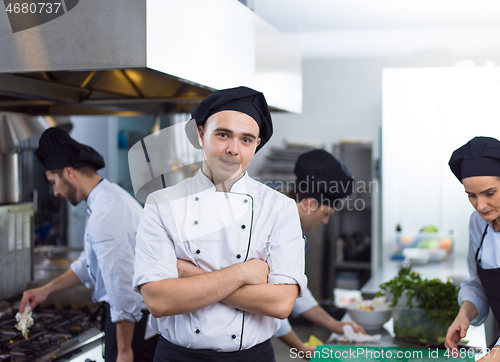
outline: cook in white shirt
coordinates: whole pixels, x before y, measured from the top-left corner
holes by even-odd
[[[336,206],[336,202],[352,194],[355,190],[355,180],[353,175],[346,165],[325,150],[318,149],[303,153],[299,156],[294,168],[294,172],[297,178],[288,191],[288,196],[294,200],[298,209],[302,230],[311,230],[322,224],[326,225]],[[365,333],[364,329],[352,322],[340,322],[331,317],[329,313],[319,306],[309,289],[305,289],[301,297],[296,300],[292,313],[295,317],[299,315],[337,334],[343,334],[343,325],[351,325],[355,332]],[[314,352],[315,347],[306,347],[292,329],[287,318],[281,322],[280,329],[272,336],[279,338],[296,352],[303,352],[307,357],[308,353]]]
[[[455,151],[449,162],[450,167],[455,176],[461,181],[471,203],[476,210],[471,216],[469,226],[469,233],[470,241],[467,261],[470,277],[462,281],[458,299],[461,306],[459,313],[447,333],[445,345],[454,355],[458,355],[457,346],[460,339],[465,337],[470,324],[479,325],[485,321],[490,307],[496,319],[500,321],[500,218],[500,140],[488,137],[475,137],[466,144]],[[480,360],[500,360],[500,353],[493,352]],[[500,340],[496,342],[495,348],[500,348]]]
[[[141,296],[133,291],[132,284],[136,227],[140,219],[142,208],[138,202],[124,190],[117,185],[101,178],[95,171],[104,167],[104,159],[93,148],[78,143],[62,130],[57,128],[49,128],[42,134],[36,154],[46,171],[47,180],[53,185],[54,196],[63,198],[76,205],[83,201],[87,201],[87,212],[84,245],[84,251],[65,273],[40,288],[25,291],[20,306],[21,312],[29,300],[32,308],[45,300],[49,294],[83,284],[88,288],[93,288],[93,301],[103,303],[104,312],[105,350],[105,361],[124,361],[141,360],[147,318],[143,316],[142,310],[147,311]]]
[[[78,259],[69,266],[87,288],[93,288],[93,298],[95,302],[107,302],[110,306],[111,320],[115,323],[121,320],[127,320],[134,323],[142,318],[141,310],[146,308],[141,296],[136,293],[130,293],[133,274],[134,255],[136,232],[142,210],[140,204],[123,189],[105,179],[101,180],[88,195],[87,202],[87,213],[84,244],[84,250]]]
[[[155,356],[157,361],[184,360],[211,360],[274,361],[274,353],[269,339],[279,327],[281,319],[288,317],[300,290],[306,289],[306,278],[304,274],[304,243],[297,210],[294,201],[253,179],[245,172],[254,154],[272,135],[272,125],[268,107],[263,94],[245,87],[239,87],[215,92],[204,100],[192,113],[199,139],[193,138],[203,148],[204,156],[203,166],[193,178],[187,179],[176,185],[153,193],[148,197],[138,230],[137,236],[134,284],[141,293],[152,315],[151,326],[162,335]]]

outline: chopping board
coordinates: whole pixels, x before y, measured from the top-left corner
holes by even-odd
[[[394,347],[371,347],[353,346],[323,345],[317,347],[315,353],[310,360],[312,362],[341,362],[348,361],[365,362],[380,361],[403,362],[442,362],[446,361],[461,362],[471,362],[475,361],[474,352],[469,352],[469,356],[455,358],[445,355],[446,350],[433,348],[421,349],[410,349]]]

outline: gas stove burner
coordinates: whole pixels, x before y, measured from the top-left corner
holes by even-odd
[[[75,348],[84,344],[86,339],[94,337],[100,333],[95,324],[90,321],[90,310],[87,308],[77,310],[35,309],[32,315],[34,323],[29,332],[29,339],[25,339],[22,335],[15,327],[16,321],[14,317],[14,311],[10,316],[3,318],[0,322],[0,362],[37,361],[50,361],[61,356]]]

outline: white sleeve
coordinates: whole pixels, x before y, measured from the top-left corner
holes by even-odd
[[[477,326],[483,324],[487,317],[489,312],[489,304],[485,293],[477,273],[475,256],[481,240],[482,235],[485,230],[481,231],[479,225],[473,221],[474,217],[474,213],[471,217],[469,225],[469,249],[467,259],[467,265],[470,276],[462,281],[458,297],[458,302],[461,306],[464,300],[472,302],[478,310],[478,316],[471,321],[470,323]]]
[[[288,318],[284,319],[279,321],[281,322],[280,327],[275,333],[272,337],[275,338],[279,338],[286,335],[291,332],[292,328],[288,320]]]
[[[99,268],[106,290],[110,306],[111,319],[113,323],[124,320],[137,323],[143,317],[142,312],[143,304],[142,297],[133,291],[132,284],[134,261],[134,251],[132,247],[133,242],[128,239],[134,237],[136,233],[130,232],[131,224],[124,216],[124,212],[120,214],[120,219],[116,215],[116,211],[110,211],[117,208],[110,204],[110,210],[101,216],[95,223],[92,228],[91,238],[92,246],[98,261]]]
[[[298,316],[303,313],[318,305],[318,303],[308,288],[307,288],[302,292],[302,296],[297,298],[293,308],[292,313],[294,316]]]
[[[178,277],[177,260],[173,242],[164,224],[164,218],[172,221],[173,217],[171,211],[168,201],[156,202],[165,197],[157,192],[152,194],[148,197],[142,214],[137,233],[136,241],[135,260],[135,272],[133,282],[134,290],[138,292],[138,286],[149,282]]]
[[[90,289],[94,287],[94,283],[90,277],[87,266],[88,265],[86,257],[85,251],[82,251],[78,259],[72,262],[70,266],[71,270],[76,274],[82,284],[84,284],[86,288]]]
[[[300,221],[297,208],[294,201],[289,198],[289,202],[282,211],[281,221],[271,233],[270,240],[270,251],[268,260],[267,260],[270,270],[268,282],[274,284],[298,284],[300,288],[299,296],[301,296],[303,291],[307,289],[307,279],[304,273],[305,267],[305,246],[300,225]]]
[[[496,346],[500,345],[500,337],[495,344],[495,346]]]

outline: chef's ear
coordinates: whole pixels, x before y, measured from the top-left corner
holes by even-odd
[[[315,205],[316,204],[312,204],[316,201],[314,198],[308,197],[310,198],[306,198],[301,201],[300,204],[302,208],[305,212],[310,212]]]
[[[70,166],[66,167],[64,167],[63,172],[63,176],[68,179],[73,180],[75,177],[75,172],[76,172],[74,168]]]
[[[305,200],[307,202],[307,206],[308,210],[312,212],[312,211],[316,211],[318,207],[319,203],[318,202],[315,198],[310,197]]]
[[[197,127],[198,137],[198,141],[201,147],[203,147],[204,128],[204,127],[205,126],[201,125]]]

